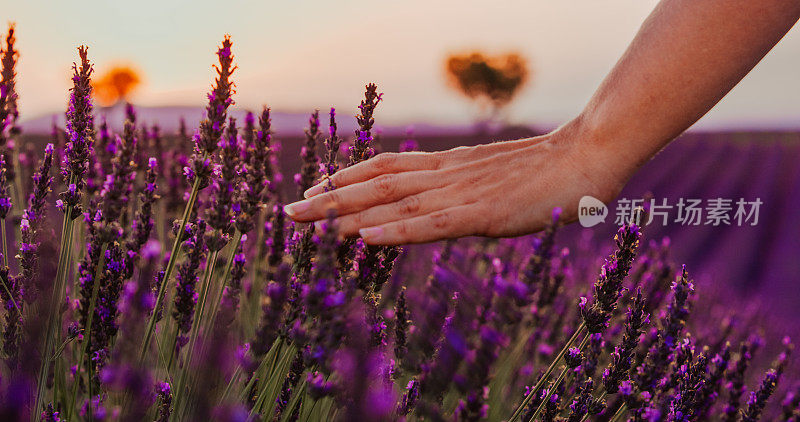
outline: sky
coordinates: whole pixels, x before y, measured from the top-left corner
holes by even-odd
[[[27,0],[3,4],[5,19],[16,22],[20,55],[18,85],[23,119],[65,110],[71,63],[77,58],[75,47],[85,43],[99,73],[115,63],[132,63],[144,74],[144,82],[132,100],[144,106],[201,105],[212,82],[214,51],[225,33],[232,35],[236,64],[237,106],[257,110],[263,103],[284,111],[303,111],[334,106],[341,111],[355,110],[366,82],[376,82],[385,96],[375,119],[388,124],[466,124],[474,120],[476,108],[448,86],[442,66],[446,54],[479,48],[491,54],[517,50],[527,57],[534,72],[532,80],[508,110],[508,119],[513,123],[549,126],[559,124],[576,115],[625,49],[646,16],[655,7],[656,0],[516,0],[492,1],[452,0],[358,1],[137,0],[133,1],[83,0],[78,2]],[[706,128],[741,127],[800,127],[800,29],[795,28],[698,126]]]

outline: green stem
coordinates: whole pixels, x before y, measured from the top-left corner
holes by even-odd
[[[508,422],[515,422],[519,420],[525,408],[545,384],[554,370],[560,363],[567,351],[575,342],[586,329],[586,324],[583,321],[578,328],[559,352],[553,361],[534,387],[528,394],[516,409]]]
[[[531,419],[533,422],[542,413],[547,403],[566,376],[570,369],[571,368],[565,367],[562,371],[549,389],[547,393],[540,404],[537,408]],[[587,332],[577,349],[581,350],[585,347],[588,342],[590,336]]]
[[[21,317],[22,317],[22,312],[20,308],[18,306],[6,282],[6,279],[0,277],[0,283],[2,286],[5,292],[8,296],[13,305]]]
[[[214,250],[207,259],[199,295],[198,301],[195,307],[190,334],[185,362],[179,369],[180,376],[178,378],[178,383],[175,392],[183,392],[190,368],[190,364],[193,353],[199,334],[200,321],[204,314],[205,304],[219,250]],[[174,409],[179,409],[178,405],[182,403],[182,395],[176,395],[174,402]],[[174,346],[171,355],[177,354]],[[178,332],[176,331],[175,339],[177,340]]]
[[[613,417],[609,420],[609,422],[613,422],[620,421],[624,417],[627,412],[627,404],[623,403],[618,409],[615,413]]]
[[[0,236],[2,236],[2,243],[3,265],[8,268],[8,255],[7,240],[6,223],[6,219],[0,219]]]
[[[268,361],[269,363],[269,368],[265,374],[261,377],[266,379],[272,372],[277,361],[277,356],[282,348],[283,342],[283,338],[279,337],[267,353],[262,359],[259,365],[250,378],[247,384],[240,393],[239,402],[245,402],[247,399],[247,395],[250,390],[257,381],[257,375],[261,373],[266,367]]]
[[[287,406],[282,413],[281,422],[288,422],[294,412],[295,407],[299,404],[300,398],[304,395],[307,384],[307,380],[304,376],[300,386],[292,391],[291,398]]]
[[[104,243],[101,247],[99,264],[95,271],[93,282],[92,294],[88,311],[86,327],[85,328],[83,345],[77,361],[77,368],[75,374],[75,378],[72,391],[72,399],[69,404],[67,416],[68,421],[74,409],[77,398],[77,393],[79,385],[80,375],[80,371],[91,341],[91,333],[94,315],[97,299],[99,295],[100,278],[105,262],[105,251],[108,246]],[[89,394],[89,412],[91,415],[91,388],[92,380],[90,371],[88,380]],[[91,371],[91,364],[88,369]]]
[[[197,199],[200,188],[200,179],[195,177],[190,196],[183,213],[179,229],[172,247],[170,256],[161,285],[159,287],[155,305],[151,314],[147,325],[140,355],[140,363],[143,362],[148,350],[151,338],[155,329],[157,314],[162,305],[171,274],[175,266],[179,249],[185,228],[188,222],[189,217]],[[207,154],[204,153],[201,159],[205,161]]]
[[[67,262],[71,256],[73,220],[72,218],[73,206],[68,206],[65,211],[62,223],[62,230],[60,252],[55,279],[51,296],[50,308],[48,312],[48,319],[41,359],[37,387],[37,393],[33,415],[34,418],[38,416],[44,407],[46,385],[50,364],[54,338],[61,325],[60,317],[61,315],[59,311],[65,284]],[[69,184],[74,183],[74,177],[72,177]]]
[[[604,390],[600,395],[597,400],[600,401],[602,401],[607,395],[607,394]],[[589,413],[587,412],[583,417],[581,420],[581,422],[587,421],[589,417]]]
[[[296,352],[296,347],[290,346],[287,353],[281,356],[281,361],[275,369],[270,372],[268,377],[265,377],[264,383],[260,390],[256,401],[250,412],[247,420],[251,420],[256,413],[260,411],[260,409],[268,399],[271,401],[270,410],[274,409],[275,393],[277,385],[280,385],[286,374],[291,361],[293,359]]]
[[[211,288],[211,280],[218,251],[214,251],[211,265],[207,264],[206,273],[204,277],[204,284],[201,289],[201,298],[195,310],[195,316],[193,320],[193,327],[189,344],[189,351],[194,351],[197,340],[201,331],[199,327],[205,314],[204,310],[206,300]],[[229,277],[232,265],[242,234],[237,231],[232,242],[230,243],[231,247],[218,294],[215,297],[211,305],[211,311],[202,332],[211,333],[218,309],[219,302],[223,291]],[[181,371],[181,375],[178,384],[178,391],[182,392],[186,385],[187,380],[193,353],[187,353],[186,360]],[[177,400],[181,397],[176,396],[176,409],[179,408],[177,404],[181,404],[181,408],[186,404],[184,400]],[[199,354],[203,356],[205,345],[201,344]]]
[[[205,332],[209,333],[213,327],[217,315],[224,290],[229,278],[233,262],[241,239],[243,234],[237,231],[231,244],[231,248],[223,275],[222,281],[211,305],[212,306],[211,311],[205,325]]]

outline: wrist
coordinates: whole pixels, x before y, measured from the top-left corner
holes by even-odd
[[[583,115],[580,115],[551,133],[551,139],[554,144],[565,149],[571,158],[575,171],[580,173],[591,183],[592,191],[587,193],[607,203],[614,199],[637,169],[649,158],[638,154],[636,150],[630,148],[627,142],[605,130],[602,126],[594,124]]]

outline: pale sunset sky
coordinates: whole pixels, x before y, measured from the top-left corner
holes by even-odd
[[[211,82],[213,54],[224,33],[231,33],[238,68],[234,78],[238,87],[237,106],[257,109],[262,103],[284,111],[301,111],[332,106],[355,109],[366,82],[376,81],[386,100],[377,116],[384,122],[395,124],[422,122],[441,124],[466,124],[475,116],[469,103],[446,85],[442,63],[448,52],[478,48],[490,52],[519,51],[529,58],[535,76],[510,109],[510,120],[516,123],[550,125],[561,123],[578,113],[657,2],[653,0],[626,0],[380,1],[302,1],[116,0],[58,1],[26,0],[5,3],[3,20],[17,22],[18,45],[21,55],[18,71],[22,113],[29,118],[65,109],[70,67],[77,56],[75,46],[85,43],[99,73],[115,62],[133,63],[146,77],[132,101],[141,105],[201,105]],[[800,29],[795,28],[732,93],[699,123],[703,127],[800,127]]]

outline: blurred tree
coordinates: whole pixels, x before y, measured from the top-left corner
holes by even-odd
[[[141,79],[138,71],[131,67],[126,65],[118,65],[112,67],[101,76],[93,81],[94,94],[97,100],[102,104],[106,106],[110,106],[122,101],[127,101],[129,96],[136,88],[140,84]]]
[[[498,118],[500,111],[509,104],[529,79],[529,70],[526,59],[518,53],[512,53],[496,56],[490,56],[478,51],[465,54],[452,54],[447,57],[445,65],[449,82],[464,95],[470,99],[477,102],[483,114],[480,118],[481,123],[487,124]]]

